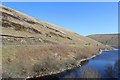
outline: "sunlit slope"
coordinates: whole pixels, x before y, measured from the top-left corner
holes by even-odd
[[[119,43],[120,41],[120,35],[118,34],[97,34],[95,35],[89,35],[88,37],[97,41],[101,42],[102,44],[111,46],[116,48],[120,47]]]
[[[29,76],[30,77],[42,76],[46,75],[60,72],[69,68],[72,68],[78,65],[80,65],[80,61],[81,59],[85,59],[92,56],[97,54],[102,50],[108,49],[109,50],[113,48],[106,46],[92,39],[78,35],[78,34],[68,31],[60,27],[53,24],[48,23],[43,21],[38,20],[20,12],[6,7],[5,6],[1,6],[2,9],[1,14],[2,12],[1,18],[2,16],[2,35],[1,33],[2,41],[2,45],[3,43],[2,50],[2,56],[3,66],[2,64],[3,72],[3,77],[8,78],[6,77],[17,78],[25,78]]]

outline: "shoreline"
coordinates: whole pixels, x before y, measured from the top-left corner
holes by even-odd
[[[101,52],[107,51],[111,51],[109,50],[102,50],[100,49],[99,53],[90,57],[86,58],[87,59],[82,59],[77,61],[77,66],[66,68],[68,69],[63,69],[57,72],[52,72],[48,74],[41,75],[35,76],[37,77],[31,76],[33,77],[28,76],[28,77],[24,79],[27,80],[34,78],[42,77],[52,75],[58,74],[62,72],[70,70],[75,68],[83,66],[81,64],[81,63],[87,61],[88,61],[93,58],[101,54],[103,53]],[[114,49],[112,50],[117,50],[115,49]]]

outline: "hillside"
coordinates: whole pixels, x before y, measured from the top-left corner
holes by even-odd
[[[22,78],[33,77],[42,76],[50,74],[57,73],[76,66],[80,65],[80,60],[85,59],[94,55],[98,54],[100,52],[100,48],[102,50],[108,50],[113,49],[113,48],[104,45],[92,39],[78,35],[78,34],[68,31],[60,27],[53,24],[48,23],[43,21],[38,20],[20,12],[6,7],[4,6],[0,6],[3,9],[1,10],[2,16],[1,14],[2,20],[2,34],[0,35],[2,39],[2,75],[3,78],[9,78],[7,77],[14,78]]]
[[[117,43],[120,42],[119,39],[120,41],[120,36],[117,35],[119,34],[97,34],[95,35],[90,35],[86,37],[88,37],[98,41],[106,45],[108,45],[116,48],[120,47],[120,45]]]

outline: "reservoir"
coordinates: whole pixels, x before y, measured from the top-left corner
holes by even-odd
[[[85,62],[83,66],[79,67],[66,71],[60,73],[55,75],[47,76],[40,78],[34,78],[34,80],[37,79],[48,80],[48,77],[49,79],[52,78],[52,80],[61,80],[67,78],[65,79],[69,78],[67,79],[74,78],[79,78],[77,79],[82,78],[114,78],[120,80],[120,79],[118,79],[120,76],[120,58],[119,54],[120,56],[119,50],[115,50],[111,51],[104,51],[99,55],[97,55],[97,56],[93,58],[88,61]]]

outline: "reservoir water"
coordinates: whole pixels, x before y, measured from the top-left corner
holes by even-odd
[[[119,77],[120,65],[120,60],[119,62],[120,57],[119,54],[120,56],[119,50],[115,50],[111,51],[107,51],[101,52],[103,53],[91,59],[87,62],[81,67],[76,68],[70,71],[63,72],[63,73],[58,76],[61,78],[117,78]]]
[[[106,79],[107,80],[107,78],[112,78],[116,78],[120,80],[119,78],[120,76],[120,58],[119,54],[120,56],[119,50],[115,50],[111,51],[107,51],[101,52],[103,53],[93,58],[88,61],[83,65],[80,67],[79,67],[66,71],[63,72],[58,74],[44,77],[42,77],[42,79],[47,80],[49,78],[55,78],[54,80],[60,80],[66,78],[70,79],[71,78],[79,78],[77,79],[84,78],[106,78]],[[36,78],[39,79],[41,78]],[[54,79],[50,79],[52,80]]]

